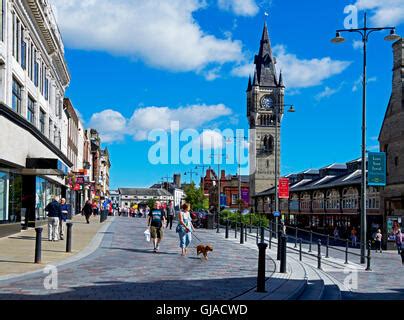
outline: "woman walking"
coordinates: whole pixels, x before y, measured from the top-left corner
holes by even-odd
[[[189,246],[192,240],[192,232],[194,232],[194,228],[192,224],[192,221],[189,210],[190,208],[188,204],[183,204],[182,209],[179,214],[179,223],[177,229],[177,231],[179,234],[181,252],[181,256],[185,256],[187,253],[187,249]]]
[[[382,252],[382,240],[383,236],[380,229],[378,229],[376,234],[375,236],[376,252],[379,251],[380,251],[381,254]]]
[[[402,249],[403,238],[402,234],[401,229],[398,229],[398,230],[395,237],[396,237],[396,244],[398,253],[400,256]]]
[[[91,223],[90,222],[90,216],[92,215],[93,211],[92,205],[90,200],[88,200],[85,204],[82,210],[82,212],[86,219],[87,224]]]

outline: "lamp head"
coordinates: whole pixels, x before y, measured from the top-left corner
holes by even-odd
[[[400,39],[401,38],[400,36],[396,34],[395,29],[395,28],[390,30],[390,34],[385,37],[384,40],[389,41],[395,41]]]
[[[296,111],[293,105],[289,108],[288,112],[292,113],[296,112]]]
[[[331,42],[337,44],[345,42],[345,38],[342,37],[339,31],[338,33],[337,31],[336,36],[336,37],[331,40]]]

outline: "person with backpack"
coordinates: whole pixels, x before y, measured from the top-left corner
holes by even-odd
[[[66,203],[66,199],[64,198],[63,197],[60,201],[61,215],[59,222],[59,228],[60,240],[64,240],[64,236],[66,224],[69,214],[70,210],[70,206]]]
[[[163,223],[165,223],[166,218],[164,214],[164,212],[161,208],[161,206],[160,202],[155,202],[154,207],[149,213],[147,223],[150,228],[150,232],[152,241],[154,245],[154,250],[153,250],[156,254],[159,250],[159,247],[161,242],[163,238]]]

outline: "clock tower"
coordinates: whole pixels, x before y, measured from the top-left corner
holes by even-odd
[[[266,23],[265,23],[260,44],[259,51],[254,60],[255,68],[254,76],[253,80],[249,79],[247,91],[247,117],[249,122],[250,134],[249,160],[250,168],[250,197],[256,194],[271,188],[275,186],[275,147],[278,152],[278,178],[280,173],[280,125],[284,110],[284,88],[281,73],[278,78],[275,66],[276,62],[273,56]],[[276,144],[276,125],[278,129],[278,141]],[[279,112],[278,115],[278,121],[276,121],[276,107]]]

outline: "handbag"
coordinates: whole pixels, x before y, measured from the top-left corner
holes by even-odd
[[[150,242],[150,233],[149,229],[146,229],[144,232],[144,234],[146,242]]]
[[[176,233],[184,233],[185,232],[184,227],[180,224],[178,224],[176,228]]]

